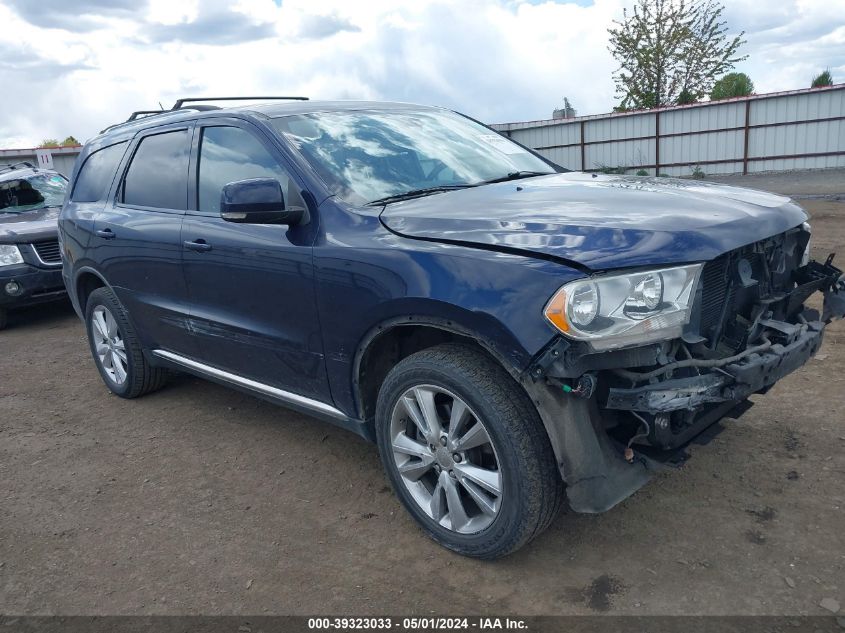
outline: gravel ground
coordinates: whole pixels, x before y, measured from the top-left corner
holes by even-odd
[[[160,392],[132,402],[109,395],[90,360],[83,327],[66,304],[15,314],[0,342],[0,613],[13,614],[481,614],[827,614],[845,604],[845,328],[841,322],[831,326],[817,358],[755,400],[756,406],[707,445],[692,448],[693,458],[682,468],[664,474],[610,512],[596,517],[562,513],[544,535],[511,557],[492,563],[464,559],[438,547],[416,528],[387,487],[374,446],[329,425],[197,379],[179,376]],[[845,260],[845,203],[834,199],[805,202],[813,216],[815,257],[836,249]]]
[[[841,201],[845,200],[845,169],[839,168],[818,170],[787,172],[768,172],[746,175],[707,176],[707,180],[715,182],[764,190],[788,195],[801,200],[805,199],[824,198],[833,199]]]

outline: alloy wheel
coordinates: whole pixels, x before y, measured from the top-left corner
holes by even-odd
[[[121,385],[126,381],[128,363],[124,340],[113,315],[105,306],[99,305],[92,311],[91,320],[91,330],[97,357],[100,365],[111,381],[117,385]]]
[[[441,387],[430,385],[419,385],[408,389],[398,400],[391,415],[390,436],[394,462],[403,483],[418,506],[442,527],[461,534],[477,534],[490,526],[498,515],[502,503],[503,483],[499,460],[489,434],[482,421],[461,398]]]

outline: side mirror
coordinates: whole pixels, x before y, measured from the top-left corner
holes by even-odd
[[[277,179],[267,178],[253,178],[229,183],[224,186],[221,196],[220,211],[222,219],[236,223],[267,224],[280,224],[295,225],[301,221],[304,209],[294,207],[286,209],[281,186]]]

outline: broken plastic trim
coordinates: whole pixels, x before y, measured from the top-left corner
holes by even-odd
[[[772,344],[764,351],[751,353],[737,360],[731,360],[721,368],[721,372],[663,381],[635,388],[609,388],[605,409],[611,409],[645,412],[654,414],[696,408],[706,404],[735,401],[739,401],[771,385],[806,363],[818,350],[822,342],[824,324],[820,322],[807,323],[807,329],[788,345]]]

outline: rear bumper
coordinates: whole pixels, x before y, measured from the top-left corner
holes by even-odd
[[[79,318],[84,320],[84,315],[81,309],[77,295],[75,291],[73,283],[72,283],[65,265],[61,272],[64,285],[68,291],[67,294],[73,308]]]
[[[0,309],[9,309],[28,306],[64,298],[66,294],[61,268],[49,269],[44,269],[25,264],[10,266],[0,267]],[[11,293],[7,291],[7,286],[12,281],[19,289]]]

